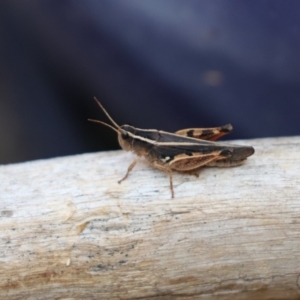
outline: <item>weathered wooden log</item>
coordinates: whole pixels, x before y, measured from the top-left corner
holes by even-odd
[[[123,176],[134,155],[121,151],[107,152],[66,157],[2,166],[0,172],[0,299],[231,299],[300,299],[300,137],[251,140],[235,142],[254,146],[256,152],[243,166],[232,168],[203,168],[199,177],[174,173],[175,199],[171,199],[168,176],[141,161],[125,181],[118,185],[117,180]]]

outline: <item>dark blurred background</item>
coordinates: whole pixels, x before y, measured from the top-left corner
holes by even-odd
[[[300,0],[100,0],[60,0],[26,1],[5,0],[0,2],[0,163],[7,163],[118,148],[116,134],[103,126],[87,122],[87,117],[108,121],[92,99],[96,95],[119,124],[127,123],[143,128],[152,128],[174,131],[188,127],[208,127],[232,123],[234,130],[228,139],[300,135]]]

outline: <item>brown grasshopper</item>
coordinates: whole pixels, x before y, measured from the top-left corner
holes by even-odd
[[[136,164],[140,156],[144,156],[154,167],[168,173],[170,181],[170,186],[172,198],[174,198],[174,193],[172,175],[172,171],[191,173],[197,176],[196,170],[204,166],[230,167],[239,165],[254,153],[254,148],[250,146],[244,146],[213,142],[215,140],[228,133],[232,130],[232,126],[229,124],[219,127],[211,128],[191,128],[180,130],[174,133],[165,132],[153,129],[142,129],[127,125],[119,126],[112,118],[97,99],[94,98],[97,103],[114,126],[98,120],[88,119],[90,121],[102,124],[117,132],[119,144],[123,150],[135,152],[138,157],[130,165],[124,177],[118,181],[120,183],[127,178],[130,172]]]

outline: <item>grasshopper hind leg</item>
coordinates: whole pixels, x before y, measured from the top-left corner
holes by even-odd
[[[197,178],[199,178],[200,170],[199,169],[201,168],[196,169],[191,171],[184,171],[183,173],[194,176]]]
[[[218,139],[224,135],[229,133],[233,129],[231,124],[227,124],[219,127],[209,128],[189,128],[180,130],[175,132],[175,134],[188,137],[196,138],[201,140],[205,140],[214,141]]]

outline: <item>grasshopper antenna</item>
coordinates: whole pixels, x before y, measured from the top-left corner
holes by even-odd
[[[110,128],[118,133],[118,130],[112,126],[104,122],[97,120],[93,119],[89,119],[87,120],[95,123],[98,123],[106,126]]]
[[[95,97],[94,98],[94,99],[98,105],[102,110],[114,126],[119,129],[120,127],[112,118],[102,105],[99,100]],[[107,126],[109,125],[103,122],[99,121],[97,122],[100,123],[101,123]]]

